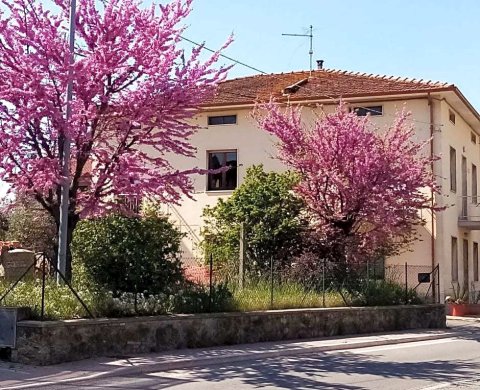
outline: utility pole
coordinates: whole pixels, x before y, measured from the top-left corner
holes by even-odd
[[[309,28],[310,32],[309,34],[289,34],[283,33],[282,36],[286,36],[303,37],[308,37],[310,41],[310,48],[309,52],[310,60],[310,76],[311,76],[313,69],[313,27],[311,24]]]
[[[65,277],[66,271],[68,232],[69,199],[70,181],[70,149],[71,139],[68,133],[64,131],[63,137],[62,175],[61,190],[60,215],[60,220],[58,236],[58,257],[57,264],[59,272]],[[72,113],[71,104],[73,92],[73,73],[74,55],[75,33],[76,0],[70,0],[69,31],[69,60],[68,79],[66,101],[66,116],[65,121],[68,125]],[[61,276],[57,274],[57,284],[62,282]]]

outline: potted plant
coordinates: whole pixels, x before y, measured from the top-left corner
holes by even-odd
[[[470,315],[480,315],[480,291],[476,290],[475,282],[471,282],[471,287],[469,296],[468,313]]]
[[[445,300],[448,310],[448,314],[455,316],[464,316],[468,314],[468,290],[461,288],[459,283],[457,281],[456,285],[452,282],[452,292],[453,292],[452,296],[446,296]]]

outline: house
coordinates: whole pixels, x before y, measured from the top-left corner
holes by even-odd
[[[469,289],[480,289],[479,274],[480,214],[478,187],[478,171],[480,167],[480,115],[455,85],[421,80],[399,78],[324,69],[319,69],[312,72],[298,72],[244,77],[222,82],[214,99],[204,105],[195,122],[203,128],[192,139],[192,144],[198,149],[195,159],[176,156],[172,156],[172,163],[180,169],[187,169],[195,165],[201,168],[216,168],[227,165],[235,168],[221,174],[195,177],[194,200],[185,199],[181,206],[169,207],[169,211],[187,235],[184,244],[185,258],[194,258],[200,255],[195,245],[199,242],[202,223],[202,208],[215,204],[219,198],[226,198],[242,182],[247,166],[262,163],[266,170],[283,170],[282,164],[274,158],[276,151],[273,137],[257,128],[250,114],[256,100],[267,100],[272,96],[280,102],[302,105],[305,120],[311,120],[321,104],[326,112],[333,111],[340,97],[354,108],[360,116],[370,113],[373,121],[380,127],[392,122],[397,111],[404,107],[411,112],[418,140],[431,140],[427,152],[441,157],[434,164],[434,171],[443,191],[436,199],[439,206],[447,206],[446,210],[433,215],[424,212],[423,216],[427,222],[418,232],[421,239],[412,245],[411,251],[387,260],[387,264],[408,264],[430,269],[440,265],[440,292],[447,292],[454,281]]]

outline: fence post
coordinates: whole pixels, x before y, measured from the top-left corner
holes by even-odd
[[[273,276],[274,278],[273,271],[273,256],[271,256],[270,267],[270,276],[271,280],[270,293],[270,308],[273,309],[273,295],[274,281]]]
[[[437,274],[436,272],[437,278],[437,290],[438,296],[436,304],[437,303],[441,304],[440,295],[440,271],[439,264],[437,264]]]
[[[431,278],[432,296],[432,303],[436,303],[437,298],[436,289],[436,267],[434,267],[431,273]]]
[[[405,263],[405,304],[409,303],[408,302],[408,266],[406,261]]]
[[[42,284],[41,303],[41,321],[44,321],[45,305],[45,284],[46,274],[45,276],[46,270],[46,258],[44,254],[42,256]]]
[[[240,290],[241,289],[243,289],[244,285],[244,269],[245,247],[245,234],[244,223],[241,223],[240,226],[239,248],[239,279],[238,281]]]
[[[209,312],[212,312],[213,304],[212,306],[213,300],[213,254],[210,254],[209,273]]]

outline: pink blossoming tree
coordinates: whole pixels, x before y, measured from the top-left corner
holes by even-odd
[[[213,95],[217,83],[225,78],[227,67],[214,68],[219,52],[203,61],[199,58],[203,48],[196,48],[186,60],[178,44],[184,28],[181,24],[190,11],[191,0],[173,0],[170,4],[141,9],[139,0],[79,0],[77,7],[75,60],[73,66],[73,89],[72,118],[68,123],[65,119],[69,63],[67,35],[69,0],[53,0],[59,12],[55,13],[45,8],[43,0],[0,0],[6,11],[0,11],[0,180],[8,182],[15,194],[32,196],[59,222],[60,185],[62,181],[61,170],[65,135],[71,136],[69,239],[81,215],[97,215],[115,206],[115,195],[154,195],[162,202],[176,202],[182,194],[189,195],[192,189],[190,175],[200,170],[177,171],[169,164],[168,156],[176,154],[191,156],[194,151],[188,139],[197,130],[189,121],[197,114],[199,105]]]
[[[260,127],[278,138],[279,159],[289,168],[300,174],[301,182],[296,188],[297,194],[305,200],[314,226],[320,237],[337,243],[337,256],[348,263],[361,261],[371,257],[386,249],[390,255],[414,238],[414,227],[422,223],[418,210],[435,208],[432,199],[438,188],[431,170],[432,158],[424,148],[430,141],[418,142],[413,139],[414,129],[408,119],[410,115],[402,111],[388,129],[382,131],[374,126],[369,116],[359,117],[341,103],[334,113],[319,117],[313,126],[308,126],[302,122],[300,108],[283,109],[273,102],[264,106],[267,115],[257,117]]]

